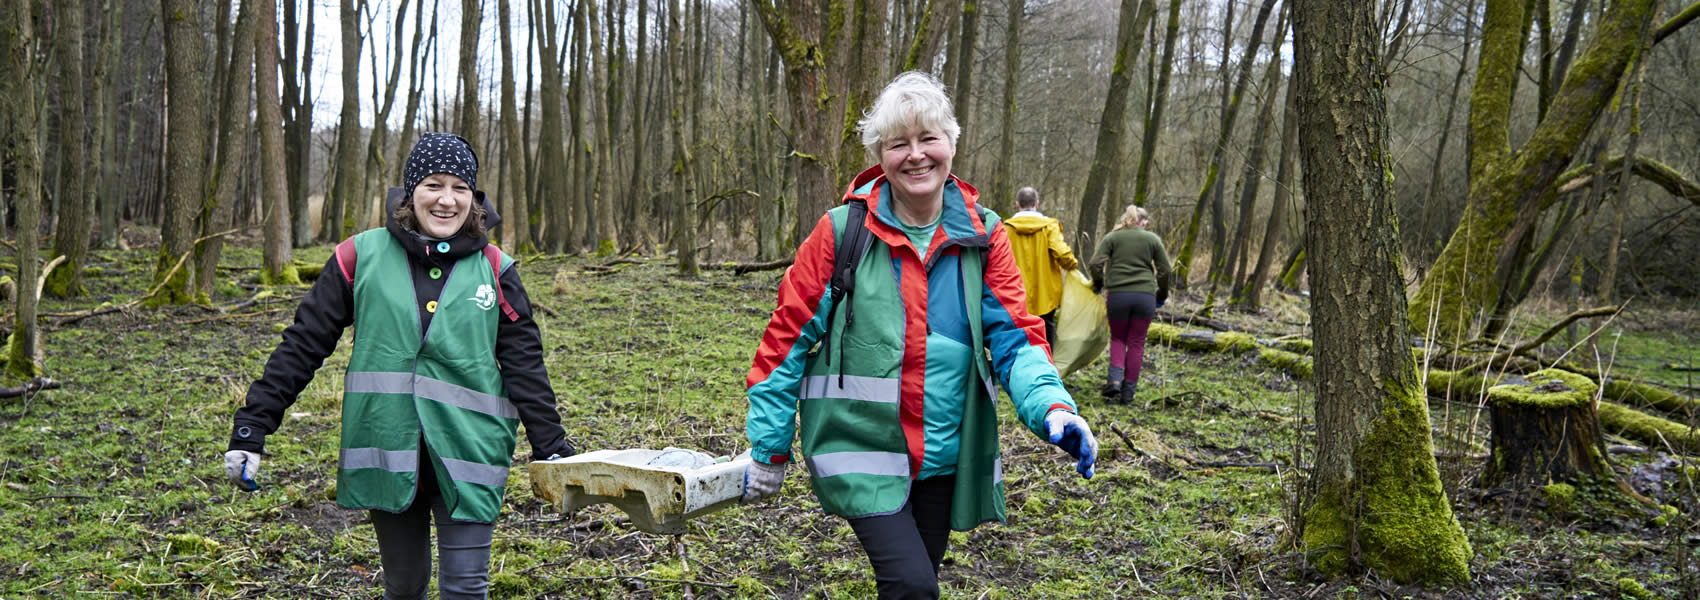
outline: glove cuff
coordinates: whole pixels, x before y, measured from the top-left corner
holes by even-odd
[[[229,450],[241,450],[264,455],[264,439],[266,434],[258,427],[237,422],[233,427],[228,447]]]

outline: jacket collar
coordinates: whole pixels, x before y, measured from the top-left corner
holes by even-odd
[[[990,233],[977,208],[978,192],[974,187],[952,174],[946,182],[939,229],[927,254],[929,261],[938,255],[938,251],[951,246],[986,248],[990,246]],[[866,222],[867,228],[889,246],[912,246],[907,236],[899,227],[892,205],[890,190],[881,166],[875,164],[857,175],[843,199],[844,203],[857,198],[866,201],[870,209]]]

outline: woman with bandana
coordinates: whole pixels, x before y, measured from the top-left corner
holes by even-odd
[[[245,489],[254,489],[266,440],[349,326],[359,326],[344,381],[337,491],[338,506],[369,511],[379,546],[386,599],[424,598],[431,571],[431,522],[436,521],[439,556],[438,590],[443,599],[486,598],[493,525],[500,511],[519,424],[523,422],[534,460],[570,455],[543,360],[541,339],[513,259],[488,243],[486,231],[501,222],[488,198],[475,187],[479,160],[465,139],[447,133],[426,133],[412,149],[404,169],[402,187],[388,190],[386,225],[343,240],[305,298],[236,416],[224,463],[225,474]]]

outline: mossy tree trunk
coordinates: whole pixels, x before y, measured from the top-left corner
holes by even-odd
[[[888,40],[886,15],[890,3],[885,0],[854,0],[849,16],[848,48],[848,65],[843,93],[844,99],[834,189],[843,189],[848,186],[852,177],[868,164],[869,159],[862,143],[857,124],[864,111],[868,110],[888,75],[883,67],[888,64],[889,44],[897,40]],[[810,216],[818,219],[818,214]]]
[[[205,67],[207,58],[197,3],[190,0],[162,0],[168,98],[166,157],[166,195],[161,233],[162,241],[153,279],[156,284],[170,278],[151,302],[156,305],[164,303],[185,304],[192,300],[188,293],[189,275],[192,269],[187,265],[172,273],[179,259],[191,251],[195,237],[194,222],[198,209],[208,193],[204,167],[208,151],[205,129],[210,116],[208,103],[211,96]]]
[[[81,275],[89,250],[93,211],[88,174],[98,173],[98,169],[90,168],[87,164],[99,156],[90,156],[85,142],[86,114],[84,108],[83,67],[84,63],[83,24],[84,2],[77,0],[59,0],[53,4],[60,34],[54,36],[56,60],[59,66],[61,187],[63,191],[60,217],[55,228],[53,256],[67,256],[67,261],[50,275],[45,285],[47,293],[63,299],[87,294]]]
[[[1448,505],[1433,456],[1425,398],[1406,339],[1404,288],[1398,266],[1399,248],[1388,152],[1385,78],[1373,4],[1302,0],[1293,5],[1295,32],[1295,79],[1305,195],[1315,207],[1308,212],[1307,254],[1312,258],[1312,320],[1315,331],[1318,449],[1303,516],[1302,544],[1319,569],[1335,573],[1371,569],[1398,581],[1467,582],[1470,547]]]
[[[1525,487],[1577,480],[1581,477],[1612,476],[1604,455],[1593,400],[1598,387],[1585,376],[1558,370],[1544,370],[1505,382],[1488,390],[1491,419],[1491,458],[1479,481],[1483,487]]]
[[[840,0],[756,0],[754,5],[766,30],[778,49],[786,71],[785,84],[790,96],[790,111],[793,147],[788,154],[794,159],[798,192],[792,239],[798,242],[805,238],[818,219],[839,197],[834,185],[834,175],[842,122],[844,100],[842,81],[848,70],[844,65],[846,26],[849,20],[847,2]]]
[[[242,6],[239,11],[227,61],[220,71],[222,75],[218,78],[224,86],[217,96],[220,108],[216,121],[217,130],[216,156],[209,157],[211,193],[206,197],[197,217],[197,230],[201,241],[196,244],[194,292],[197,302],[208,305],[214,292],[217,265],[222,252],[223,238],[211,236],[230,227],[248,141],[252,135],[248,109],[252,85],[254,16],[252,6]]]
[[[13,332],[8,341],[5,374],[7,379],[27,380],[40,374],[40,366],[33,355],[38,342],[37,307],[38,250],[41,207],[41,152],[37,136],[38,112],[34,101],[37,87],[35,41],[32,33],[31,4],[30,0],[7,0],[6,5],[9,18],[0,34],[7,37],[6,76],[0,83],[0,100],[6,107],[7,128],[11,133],[10,155],[15,182],[16,253],[18,276]]]
[[[1077,240],[1097,240],[1097,234],[1111,224],[1102,221],[1096,222],[1093,216],[1105,212],[1120,212],[1120,207],[1103,206],[1108,188],[1107,182],[1117,177],[1123,163],[1120,150],[1133,71],[1144,41],[1143,34],[1154,14],[1156,0],[1122,0],[1118,24],[1116,52],[1107,95],[1101,116],[1093,161],[1090,167],[1081,202],[1076,236]],[[1077,243],[1075,250],[1082,261],[1090,261],[1096,243]]]
[[[1520,56],[1520,40],[1527,23],[1524,0],[1488,0],[1484,22],[1480,66],[1470,103],[1470,158],[1471,192],[1460,222],[1411,303],[1409,315],[1413,324],[1426,324],[1431,314],[1438,316],[1437,334],[1442,339],[1465,339],[1500,302],[1527,259],[1534,231],[1554,185],[1613,96],[1636,50],[1653,5],[1652,0],[1629,0],[1613,3],[1601,18],[1592,44],[1569,69],[1546,114],[1523,147],[1511,150],[1509,126]]]

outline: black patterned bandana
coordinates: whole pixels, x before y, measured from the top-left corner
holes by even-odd
[[[403,190],[409,195],[422,179],[432,174],[443,173],[454,175],[462,179],[471,188],[476,190],[476,177],[478,169],[478,159],[469,142],[460,136],[448,133],[428,132],[423,134],[411,151],[404,168]]]

